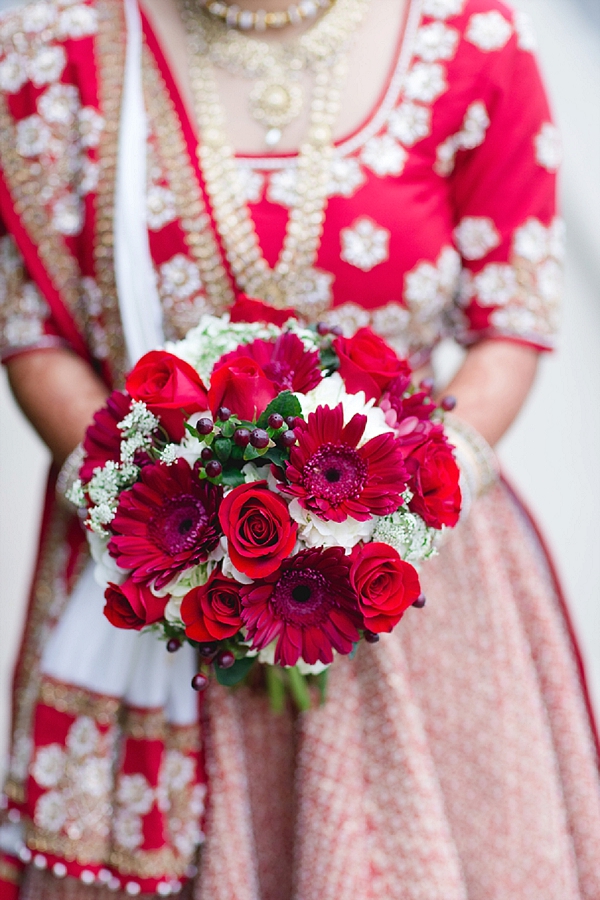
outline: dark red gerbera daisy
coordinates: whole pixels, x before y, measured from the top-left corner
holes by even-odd
[[[340,404],[333,410],[323,405],[309,415],[305,425],[296,430],[298,445],[292,449],[285,474],[288,484],[280,486],[282,490],[296,497],[301,505],[322,519],[342,522],[349,516],[362,522],[375,515],[382,516],[394,512],[402,503],[402,493],[405,489],[407,478],[401,446],[392,433],[379,434],[358,448],[358,444],[364,432],[367,420],[365,415],[355,414],[347,425],[343,426],[343,408]]]
[[[358,607],[358,600],[349,580],[350,558],[344,555],[343,548],[314,549],[302,551],[294,557],[284,560],[280,569],[272,575],[255,583],[241,587],[242,603],[241,616],[253,648],[262,649],[276,639],[275,662],[287,666],[294,666],[299,658],[312,665],[319,661],[326,664],[333,662],[333,649],[342,654],[350,654],[354,642],[359,640],[359,628],[363,627],[363,620]]]
[[[111,525],[115,533],[108,547],[110,553],[122,568],[131,569],[134,582],[155,582],[158,589],[162,588],[182,570],[204,561],[217,544],[221,533],[218,518],[218,512],[222,496],[222,488],[205,481],[199,481],[186,461],[179,458],[173,465],[153,464],[144,467],[141,472],[141,481],[122,493],[116,515]]]
[[[108,396],[105,406],[95,413],[92,424],[88,427],[83,442],[83,446],[86,456],[80,472],[80,477],[84,483],[91,479],[95,468],[104,466],[108,460],[119,461],[120,457],[120,444],[123,436],[122,431],[118,429],[118,423],[129,414],[131,403],[131,396],[123,391],[114,391]]]
[[[249,344],[242,345],[235,350],[223,356],[218,363],[219,367],[241,357],[253,359],[261,368],[268,379],[281,391],[286,390],[305,393],[320,384],[321,376],[318,351],[307,351],[299,337],[292,333],[286,333],[271,341],[258,339]]]

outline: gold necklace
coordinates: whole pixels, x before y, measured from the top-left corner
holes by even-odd
[[[333,128],[339,109],[342,84],[347,72],[350,37],[362,19],[370,0],[338,0],[328,19],[336,13],[343,28],[334,35],[335,22],[328,21],[322,42],[315,36],[304,44],[314,55],[314,85],[307,136],[301,146],[297,162],[297,199],[290,212],[282,249],[274,268],[270,268],[262,253],[251,215],[244,200],[234,153],[227,140],[224,108],[220,102],[205,28],[190,8],[192,0],[182,0],[182,12],[189,40],[191,84],[200,136],[197,155],[216,223],[229,264],[240,289],[279,308],[294,307],[308,320],[315,320],[329,307],[332,276],[315,268],[324,220],[333,148]],[[298,42],[309,37],[307,32]]]
[[[243,10],[235,3],[227,3],[222,0],[199,0],[199,4],[211,15],[222,20],[228,27],[248,31],[265,31],[270,28],[281,28],[291,25],[298,25],[308,19],[316,17],[320,10],[328,9],[335,0],[299,0],[299,2],[290,4],[286,10],[272,12]]]

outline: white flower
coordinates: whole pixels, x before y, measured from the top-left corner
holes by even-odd
[[[408,147],[412,146],[429,135],[431,130],[431,112],[430,108],[406,101],[390,113],[388,127],[391,134]]]
[[[101,587],[105,588],[108,583],[112,582],[116,584],[122,584],[127,578],[130,572],[119,567],[114,559],[109,553],[107,549],[110,538],[102,535],[92,533],[87,536],[92,558],[96,564],[94,571],[94,580]]]
[[[307,664],[301,657],[297,660],[296,667],[303,676],[312,675],[318,675],[327,670],[330,664],[328,664],[318,661],[313,664]]]
[[[359,268],[363,271],[369,271],[377,265],[384,262],[388,259],[388,255],[390,232],[386,229],[379,226],[371,219],[364,216],[354,221],[351,227],[342,229],[340,235],[342,247],[341,258],[346,262]]]
[[[66,64],[66,53],[63,47],[59,45],[47,45],[38,50],[35,56],[29,61],[28,68],[30,78],[36,87],[42,87],[43,85],[58,81],[63,71]]]
[[[114,818],[113,827],[113,832],[116,843],[128,850],[132,851],[137,849],[142,843],[143,839],[141,817],[128,810],[120,810]]]
[[[67,812],[66,801],[63,795],[57,791],[50,791],[41,796],[36,803],[34,814],[34,822],[42,830],[54,833],[60,832],[67,818]]]
[[[36,754],[31,771],[32,776],[39,785],[44,788],[48,788],[56,786],[61,780],[64,773],[66,762],[66,756],[62,748],[59,744],[55,743],[39,748]]]
[[[389,133],[382,136],[372,138],[364,145],[361,155],[362,162],[380,177],[391,175],[395,176],[400,175],[403,170],[408,154]]]
[[[18,122],[16,127],[17,135],[16,147],[19,154],[25,157],[31,157],[39,155],[47,148],[50,138],[50,131],[47,125],[38,115],[34,114]]]
[[[270,202],[290,208],[296,204],[297,200],[297,167],[294,165],[282,169],[272,174],[269,180],[267,190],[267,197]]]
[[[66,193],[55,202],[52,211],[52,224],[55,229],[62,234],[70,236],[74,236],[80,233],[83,226],[83,207],[79,197],[73,193]]]
[[[237,171],[238,182],[242,196],[246,203],[254,204],[260,202],[264,188],[265,178],[262,174],[256,172],[248,165],[243,165],[239,164]]]
[[[434,63],[416,62],[407,74],[405,88],[405,94],[409,99],[431,104],[448,89],[445,70],[441,64]]]
[[[48,123],[55,123],[63,125],[71,125],[74,121],[80,107],[79,94],[76,88],[71,85],[53,84],[37,99],[37,107],[40,114]]]
[[[376,522],[372,537],[373,541],[385,543],[396,549],[403,560],[414,563],[431,557],[436,554],[435,540],[439,532],[435,529],[427,527],[425,523],[421,517],[409,511],[405,506],[389,516],[378,518]]]
[[[462,11],[465,0],[424,0],[423,9],[423,14],[436,18],[444,20],[453,16],[459,15]]]
[[[195,772],[195,762],[191,757],[187,756],[176,750],[169,750],[166,753],[160,776],[160,780],[162,781],[169,792],[181,791],[193,782]]]
[[[173,192],[168,188],[158,185],[151,185],[147,194],[147,219],[149,227],[153,230],[158,231],[166,225],[174,220],[176,216],[175,199]]]
[[[79,132],[81,143],[83,147],[96,147],[99,142],[100,136],[104,126],[104,119],[92,106],[86,106],[81,109],[78,116]]]
[[[93,753],[97,748],[100,736],[93,719],[87,716],[80,716],[73,724],[69,730],[66,740],[66,746],[74,757],[84,757]]]
[[[238,570],[232,562],[230,557],[227,552],[227,539],[224,537],[221,538],[221,545],[225,551],[225,555],[222,561],[222,574],[226,577],[231,578],[242,584],[251,584],[254,580]]]
[[[197,265],[183,254],[179,253],[160,266],[160,274],[163,291],[168,295],[172,295],[180,299],[186,299],[201,290],[202,284]]]
[[[484,306],[504,306],[513,299],[517,291],[517,280],[515,271],[511,265],[494,263],[487,266],[474,277],[473,283],[478,303]]]
[[[534,52],[537,48],[537,43],[532,20],[529,14],[518,9],[514,14],[514,25],[517,36],[517,41],[519,48],[525,51]]]
[[[417,31],[414,54],[426,62],[435,62],[440,59],[449,60],[454,57],[459,39],[459,33],[455,29],[447,27],[443,22],[438,21],[422,27]]]
[[[81,4],[72,6],[62,12],[60,16],[58,29],[61,36],[73,39],[77,39],[94,34],[97,32],[97,11],[92,7]]]
[[[536,136],[534,140],[535,146],[536,160],[539,164],[550,172],[555,172],[559,167],[562,161],[562,143],[560,133],[557,127],[550,123],[544,123],[540,131]]]
[[[531,217],[519,228],[515,231],[513,241],[513,251],[516,256],[520,256],[534,263],[539,263],[549,255],[549,246],[548,231],[540,221],[536,217]]]
[[[365,176],[358,160],[353,157],[348,157],[334,156],[331,161],[330,170],[330,179],[327,191],[328,196],[341,196],[348,197],[352,196],[355,192],[365,181]]]
[[[474,14],[470,19],[465,34],[466,39],[484,52],[488,52],[498,50],[505,46],[512,33],[512,26],[496,9],[489,12]]]
[[[49,2],[37,2],[24,7],[22,14],[22,25],[24,33],[38,33],[42,31],[53,23],[56,17],[56,11],[54,5]]]
[[[394,431],[386,424],[384,414],[379,407],[375,407],[373,399],[367,401],[364,392],[360,391],[355,394],[349,394],[340,375],[336,372],[331,376],[323,379],[317,387],[306,393],[296,395],[301,404],[304,418],[321,406],[327,405],[332,409],[341,403],[343,408],[344,426],[348,423],[356,413],[364,414],[367,419],[364,433],[358,444],[359,448],[372,438],[378,435]]]
[[[152,807],[154,800],[154,793],[147,780],[141,773],[136,773],[129,775],[121,775],[118,782],[116,796],[118,803],[132,813],[140,815],[148,813]]]
[[[8,93],[17,93],[27,80],[27,74],[25,66],[26,58],[16,53],[10,53],[0,63],[0,89]]]
[[[289,505],[289,512],[292,519],[299,524],[298,538],[306,547],[343,547],[348,554],[353,547],[361,541],[366,541],[370,540],[376,521],[372,518],[366,521],[359,521],[349,517],[345,521],[340,523],[321,519],[302,507],[297,499],[293,499]]]
[[[470,260],[481,259],[491,250],[498,246],[501,240],[492,220],[487,217],[464,217],[454,231],[456,242],[464,258]]]

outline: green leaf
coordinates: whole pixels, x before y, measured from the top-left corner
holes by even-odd
[[[230,419],[224,423],[221,427],[221,432],[223,437],[227,438],[231,438],[236,430],[236,426],[235,422]]]
[[[243,459],[246,461],[250,461],[256,459],[261,456],[260,452],[249,443],[244,450]]]
[[[234,686],[244,679],[256,661],[256,657],[246,657],[238,660],[230,668],[224,669],[215,664],[214,668],[218,682],[225,686]]]
[[[214,442],[213,449],[216,456],[222,463],[227,461],[231,453],[231,441],[227,438],[217,438]]]
[[[272,400],[269,404],[258,420],[257,427],[266,428],[269,416],[274,413],[279,413],[284,419],[290,416],[302,416],[302,410],[299,400],[289,391],[284,391]]]
[[[273,447],[268,449],[264,455],[264,458],[268,460],[275,465],[284,469],[284,463],[289,460],[289,450],[278,447]]]
[[[339,357],[338,356],[331,346],[330,346],[320,350],[320,362],[322,367],[330,372],[336,371],[340,365]]]
[[[192,437],[196,438],[201,440],[202,438],[197,429],[189,423],[185,421],[184,426],[185,428]]]
[[[283,670],[277,666],[266,665],[264,668],[267,690],[269,696],[271,708],[274,713],[280,713],[284,710],[286,691]]]
[[[297,667],[293,667],[286,670],[288,677],[288,681],[291,695],[297,707],[301,711],[308,711],[311,707],[311,699],[306,680]]]
[[[226,485],[232,487],[236,487],[245,483],[245,478],[242,472],[237,469],[231,469],[223,471],[221,478],[221,482]]]
[[[316,681],[320,696],[320,704],[323,706],[326,700],[326,696],[328,677],[329,671],[330,670],[326,669],[314,677]]]

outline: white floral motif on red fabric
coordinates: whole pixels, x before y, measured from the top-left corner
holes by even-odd
[[[405,149],[388,133],[379,137],[374,137],[364,145],[361,155],[362,162],[380,177],[401,175],[408,155]]]
[[[500,236],[492,220],[488,217],[464,217],[455,229],[454,234],[458,246],[464,258],[470,260],[482,259],[491,250],[500,244]]]
[[[420,28],[417,32],[415,42],[414,53],[424,61],[431,63],[440,60],[451,60],[455,55],[460,37],[459,33],[456,29],[448,27],[442,22],[434,22]]]
[[[556,126],[549,122],[543,124],[541,129],[534,139],[536,159],[538,164],[550,172],[556,172],[562,163],[562,143],[560,133]]]
[[[431,111],[429,107],[420,105],[406,100],[396,109],[390,113],[388,124],[389,132],[401,142],[405,147],[411,147],[419,141],[427,137],[431,132]]]
[[[351,227],[342,229],[340,236],[342,245],[341,258],[346,262],[364,271],[368,271],[388,259],[390,232],[386,229],[378,226],[374,221],[367,217],[363,217],[356,220]]]
[[[497,9],[489,12],[474,14],[470,19],[465,34],[466,39],[484,52],[499,51],[508,41],[512,33],[512,26]]]

